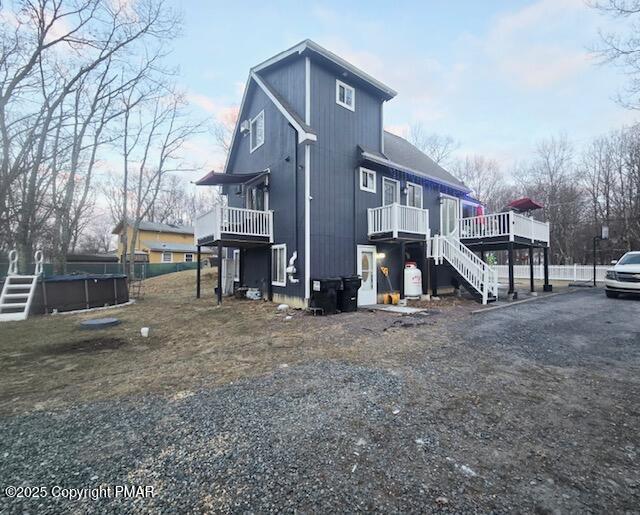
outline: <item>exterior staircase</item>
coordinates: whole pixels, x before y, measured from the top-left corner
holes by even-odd
[[[36,260],[36,269],[34,275],[21,275],[17,274],[17,254],[15,250],[12,250],[9,255],[10,264],[7,276],[0,294],[0,321],[14,321],[27,319],[36,290],[38,281],[42,272],[42,255],[41,251],[37,251],[35,256]]]
[[[463,281],[465,288],[483,304],[497,300],[498,294],[498,276],[496,270],[477,256],[454,235],[436,235],[431,242],[431,253],[437,264],[441,264],[446,261],[457,273]]]

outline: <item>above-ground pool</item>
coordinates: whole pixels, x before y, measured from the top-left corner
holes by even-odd
[[[101,307],[125,303],[129,301],[129,294],[126,274],[77,274],[75,275],[57,275],[42,278],[39,282],[30,310],[30,314],[40,314],[69,311]]]

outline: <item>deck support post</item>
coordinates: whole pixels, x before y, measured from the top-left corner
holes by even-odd
[[[423,293],[427,295],[431,294],[430,293],[431,279],[431,259],[428,255],[428,242],[425,241],[423,244],[424,260],[425,268],[423,275]]]
[[[401,261],[402,264],[400,276],[400,299],[404,299],[405,295],[404,280],[404,271],[406,263],[406,244],[404,241],[400,243]],[[398,206],[395,203],[394,206]]]
[[[548,247],[545,246],[543,249],[543,259],[544,275],[544,279],[543,292],[552,292],[552,285],[549,284],[548,260]]]
[[[530,292],[535,295],[534,274],[534,250],[533,245],[529,245],[529,262],[530,284]]]
[[[268,268],[267,277],[268,278],[267,285],[267,298],[269,301],[273,301],[272,268],[272,250],[271,246],[267,246],[267,264]]]
[[[217,297],[217,304],[221,306],[222,300],[222,278],[223,244],[219,239],[217,248],[218,256],[217,263],[218,269],[218,276]]]
[[[437,271],[438,267],[436,263],[436,260],[434,258],[431,268],[431,286],[432,296],[437,298],[438,294],[437,288],[438,282],[438,275]]]
[[[514,276],[514,245],[511,240],[508,245],[508,268],[509,282],[508,297],[511,299],[517,299],[517,294],[515,293]]]
[[[196,283],[196,298],[200,299],[201,295],[201,247],[199,244],[197,247],[197,260]]]

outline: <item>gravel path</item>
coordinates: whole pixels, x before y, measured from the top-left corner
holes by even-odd
[[[206,511],[229,512],[347,512],[358,511],[403,512],[567,512],[636,511],[640,505],[639,439],[637,428],[640,422],[640,302],[606,299],[601,292],[585,291],[551,298],[484,314],[461,318],[448,329],[449,344],[428,346],[435,328],[426,324],[397,330],[395,338],[410,330],[424,338],[425,348],[381,369],[346,363],[319,362],[280,369],[261,378],[193,392],[177,392],[172,399],[156,396],[86,404],[55,412],[38,412],[0,419],[0,486],[92,487],[127,484],[154,486],[154,498],[81,500],[47,499],[7,499],[0,491],[0,512],[145,512]]]

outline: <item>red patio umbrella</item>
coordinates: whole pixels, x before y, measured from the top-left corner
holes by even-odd
[[[513,201],[508,204],[508,208],[520,212],[527,212],[543,208],[542,205],[534,201],[528,197],[524,197]]]

